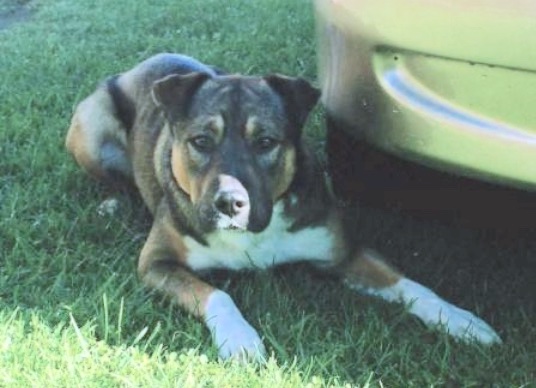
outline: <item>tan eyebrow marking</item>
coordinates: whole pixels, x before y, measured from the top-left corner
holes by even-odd
[[[216,135],[219,140],[223,137],[225,125],[223,117],[220,115],[216,115],[212,117],[209,119],[210,125],[209,127],[212,132]]]
[[[257,128],[257,124],[258,120],[257,116],[249,116],[247,120],[245,126],[245,136],[248,137],[248,138],[253,136],[254,134],[255,129]]]

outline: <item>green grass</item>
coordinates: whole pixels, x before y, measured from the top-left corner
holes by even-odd
[[[275,71],[315,80],[316,66],[313,16],[310,1],[293,0],[113,1],[42,0],[29,3],[33,13],[29,20],[0,31],[0,295],[0,386],[83,386],[280,387],[345,385],[400,387],[405,386],[528,386],[535,381],[536,339],[533,278],[535,246],[528,237],[525,245],[505,248],[498,239],[489,247],[482,232],[451,229],[417,220],[400,219],[394,214],[365,208],[360,222],[363,237],[399,259],[398,264],[464,307],[479,311],[501,331],[506,345],[490,349],[460,344],[425,328],[398,307],[353,294],[331,279],[324,279],[300,265],[260,274],[215,274],[212,282],[229,291],[261,334],[273,356],[264,368],[219,362],[205,327],[163,299],[143,289],[135,276],[136,258],[151,223],[138,197],[123,195],[118,217],[100,217],[96,207],[109,193],[80,172],[62,147],[72,108],[106,76],[123,70],[154,53],[165,51],[183,52],[230,71],[257,74]],[[520,254],[524,257],[517,262],[529,266],[514,272],[511,260],[502,265],[481,260],[476,263],[454,258],[475,254],[492,258]],[[316,114],[308,128],[319,144],[322,140],[321,111]],[[17,5],[17,1],[0,2],[0,11]],[[421,265],[413,266],[417,249]]]

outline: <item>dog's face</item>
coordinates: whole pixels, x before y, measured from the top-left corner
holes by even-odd
[[[193,73],[185,76],[173,75],[156,82],[153,87],[153,97],[164,112],[173,136],[171,167],[175,182],[189,197],[204,233],[219,229],[248,230],[254,232],[262,231],[269,223],[274,202],[288,190],[294,178],[302,127],[308,114],[318,99],[319,91],[304,80],[275,75],[262,78],[252,77],[230,76],[211,78],[205,74]]]

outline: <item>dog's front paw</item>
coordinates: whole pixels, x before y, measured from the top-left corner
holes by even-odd
[[[485,322],[469,311],[460,308],[446,301],[433,292],[429,289],[419,284],[408,279],[404,279],[399,281],[397,293],[402,296],[402,300],[409,305],[409,311],[417,316],[427,324],[433,326],[442,326],[452,336],[467,342],[476,341],[486,345],[499,344],[502,342],[498,334]]]
[[[212,334],[215,342],[219,350],[219,356],[223,359],[237,359],[243,361],[262,361],[265,356],[265,349],[261,339],[258,334],[244,318],[239,319],[226,319],[223,323],[213,326]]]
[[[447,332],[454,337],[466,341],[477,341],[485,345],[499,344],[502,342],[498,334],[485,322],[470,312],[457,307],[441,298],[436,294],[426,287],[407,278],[402,278],[392,286],[378,290],[369,291],[369,293],[383,298],[390,301],[401,301],[409,306],[409,312],[420,318],[426,324],[430,326],[443,326]]]
[[[449,334],[464,341],[476,341],[488,345],[503,343],[499,336],[490,325],[472,313],[468,311],[455,306],[442,300],[433,304],[436,305],[431,309],[437,311],[435,320],[437,324],[442,325]],[[434,324],[434,319],[429,320]]]
[[[223,359],[237,359],[243,361],[263,361],[265,358],[265,349],[261,339],[256,331],[244,318],[229,295],[222,291],[217,290],[210,295],[205,306],[205,322],[211,333],[219,352],[219,356]]]

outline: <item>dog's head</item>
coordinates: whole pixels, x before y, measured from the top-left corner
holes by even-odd
[[[153,84],[153,96],[156,103],[163,111],[172,134],[173,140],[171,163],[172,174],[179,188],[188,195],[204,233],[219,229],[234,229],[261,232],[269,223],[274,202],[288,191],[296,172],[296,160],[300,145],[302,128],[309,113],[318,100],[319,91],[303,79],[273,75],[264,77],[225,76],[213,78],[200,72],[186,75],[171,75]]]

